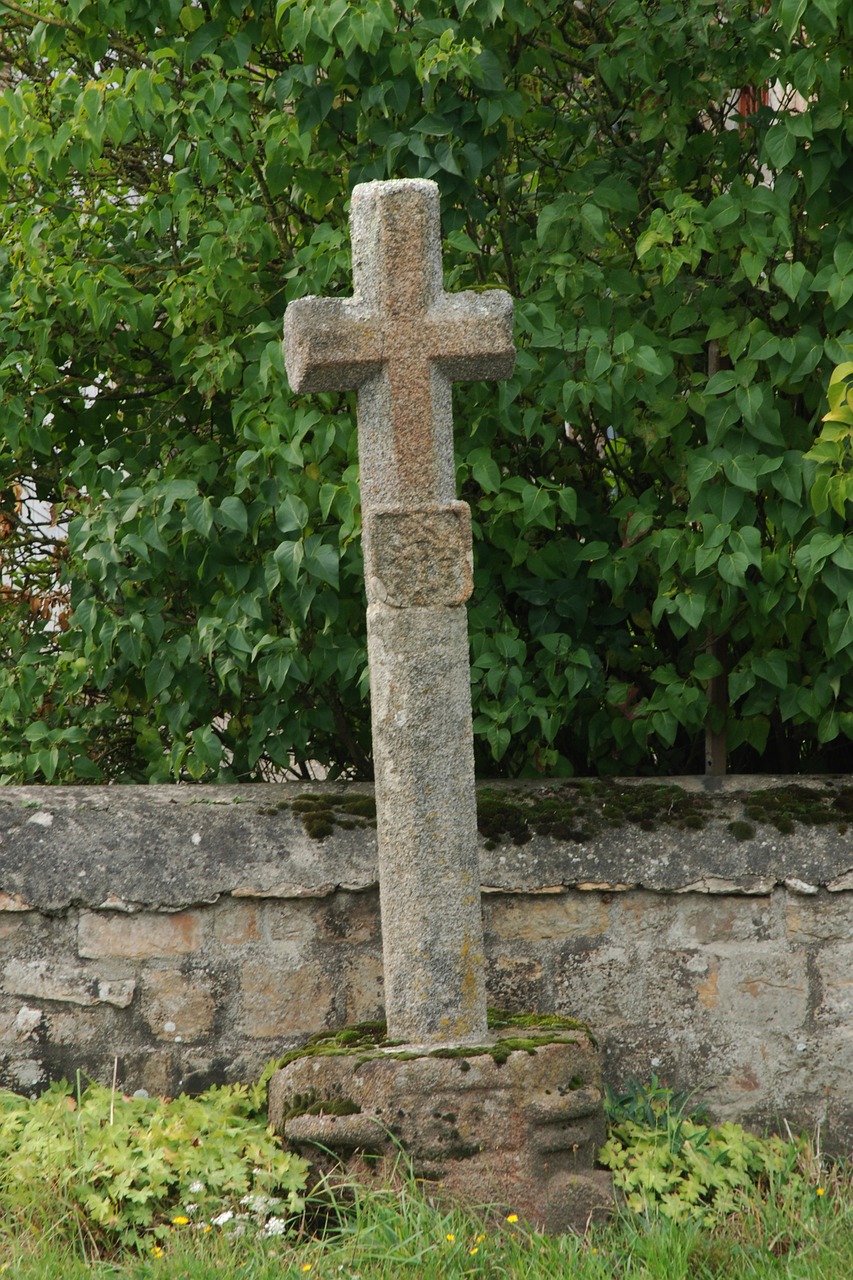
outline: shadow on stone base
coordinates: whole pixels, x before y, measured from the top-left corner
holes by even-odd
[[[505,1214],[515,1213],[532,1228],[555,1233],[583,1229],[590,1219],[606,1218],[614,1203],[610,1175],[595,1168],[596,1153],[605,1139],[599,1056],[586,1033],[529,1029],[524,1038],[536,1046],[509,1049],[506,1035],[490,1034],[485,1044],[435,1047],[400,1046],[295,1059],[273,1075],[269,1090],[269,1119],[288,1146],[311,1161],[315,1178],[354,1177],[359,1181],[390,1180],[403,1152],[415,1177],[436,1185],[437,1198],[451,1197],[467,1205]]]

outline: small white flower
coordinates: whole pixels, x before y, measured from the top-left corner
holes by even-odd
[[[212,1225],[221,1227],[231,1220],[234,1216],[233,1210],[226,1210],[215,1217],[211,1219]]]
[[[192,1194],[198,1194],[204,1191],[204,1183],[199,1180],[194,1180],[189,1186],[189,1192]]]
[[[274,1206],[274,1202],[273,1198],[257,1193],[250,1193],[245,1195],[241,1198],[240,1203],[248,1208],[250,1212],[257,1214],[263,1214],[268,1212]]]
[[[274,1216],[269,1218],[263,1230],[263,1234],[267,1236],[280,1236],[286,1233],[286,1223],[284,1219]]]

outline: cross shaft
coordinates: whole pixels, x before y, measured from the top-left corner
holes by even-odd
[[[357,186],[352,194],[353,298],[304,298],[289,305],[285,318],[285,361],[293,391],[356,390],[368,614],[367,618],[386,1005],[389,1035],[394,1039],[432,1043],[481,1040],[486,1034],[485,970],[476,823],[466,602],[472,588],[470,512],[455,496],[451,390],[453,380],[509,377],[514,364],[511,297],[501,291],[447,295],[442,284],[438,190],[432,182],[406,180]]]

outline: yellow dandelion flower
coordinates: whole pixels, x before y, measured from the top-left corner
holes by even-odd
[[[476,1241],[477,1244],[482,1243],[486,1238],[486,1234],[481,1234],[477,1236]]]
[[[178,1215],[171,1220],[172,1224],[177,1225],[184,1225],[188,1224],[189,1220],[188,1216],[182,1215]]]
[[[452,1233],[448,1233],[446,1236],[446,1240],[451,1243],[455,1241],[455,1235]]]
[[[164,1255],[164,1251],[162,1247],[158,1246],[153,1246],[150,1251],[154,1257],[161,1257]]]
[[[518,1214],[512,1213],[506,1216],[506,1221],[509,1223],[516,1223],[519,1221]]]
[[[307,1272],[311,1270],[313,1264],[309,1263],[305,1263],[301,1269],[303,1273]]]
[[[825,1193],[825,1189],[822,1187],[817,1187],[816,1192],[817,1196],[823,1196]]]
[[[469,1254],[472,1256],[478,1253],[479,1249],[476,1245],[469,1250]]]

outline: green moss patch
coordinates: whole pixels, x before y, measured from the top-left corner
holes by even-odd
[[[708,797],[689,793],[674,785],[645,784],[629,786],[604,780],[569,782],[551,788],[509,793],[484,788],[478,791],[478,827],[490,850],[505,840],[521,846],[537,835],[580,844],[606,831],[633,824],[649,832],[661,826],[675,826],[685,830],[702,828],[710,815],[713,803]]]
[[[644,783],[629,786],[608,780],[571,781],[550,787],[511,791],[483,788],[478,793],[478,828],[489,850],[506,841],[521,847],[538,835],[580,843],[631,824],[647,832],[666,827],[687,831],[702,829],[717,813],[723,818],[734,805],[743,804],[743,818],[727,823],[729,832],[738,840],[754,839],[757,825],[768,825],[787,835],[800,826],[834,826],[843,835],[853,819],[853,786],[827,784],[823,791],[797,784],[749,792],[727,792],[718,796],[690,793],[675,785]]]
[[[306,1095],[298,1094],[292,1096],[290,1109],[282,1116],[285,1121],[304,1115],[345,1116],[361,1113],[361,1107],[352,1100],[347,1098],[327,1099],[318,1098],[314,1092]]]
[[[259,810],[263,814],[273,815],[288,808],[301,817],[305,831],[313,839],[320,841],[333,834],[335,828],[350,830],[375,827],[376,815],[376,804],[373,795],[361,793],[340,793],[324,791],[297,796],[290,806],[285,801],[273,807]]]
[[[842,834],[846,831],[848,822],[853,816],[853,787],[845,785],[837,788],[829,787],[821,792],[795,783],[788,786],[756,791],[743,797],[745,817],[751,821],[772,826],[782,834],[792,834],[797,824],[804,826],[836,826]]]
[[[743,804],[744,817],[727,825],[730,832],[739,840],[753,839],[756,825],[770,825],[783,834],[791,834],[797,826],[835,826],[843,834],[853,818],[853,786],[827,784],[823,791],[797,784],[752,792],[726,792],[718,796],[688,792],[675,784],[641,783],[632,785],[604,780],[571,780],[550,786],[508,790],[486,787],[477,789],[478,829],[490,851],[503,842],[521,846],[540,835],[562,842],[582,843],[630,824],[648,832],[663,828],[691,831],[703,829],[719,810],[730,813],[732,805]],[[257,810],[272,817],[289,810],[300,817],[307,835],[321,842],[338,830],[376,828],[376,803],[373,795],[360,792],[317,791]]]
[[[313,793],[299,796],[292,802],[293,813],[301,815],[306,832],[310,837],[321,841],[333,833],[335,827],[346,830],[375,827],[376,807],[374,796],[361,793],[350,794],[342,793]]]
[[[740,841],[745,841],[753,839],[756,834],[756,830],[752,823],[741,820],[736,820],[729,823],[727,829],[734,838]]]
[[[463,1070],[466,1059],[489,1055],[499,1065],[503,1064],[512,1052],[521,1051],[534,1054],[538,1048],[555,1043],[568,1043],[570,1034],[582,1033],[595,1047],[596,1041],[588,1025],[580,1020],[552,1014],[514,1013],[488,1009],[488,1029],[498,1032],[515,1031],[520,1034],[501,1036],[495,1043],[486,1045],[440,1046],[435,1049],[416,1052],[402,1047],[402,1042],[388,1040],[386,1023],[382,1021],[360,1023],[348,1028],[318,1033],[311,1037],[301,1046],[290,1051],[269,1068],[265,1074],[306,1057],[353,1056],[357,1065],[376,1057],[406,1060],[427,1057],[459,1059]],[[309,1112],[302,1106],[295,1114],[334,1114],[326,1111]],[[584,1085],[570,1083],[570,1088],[580,1088]]]

